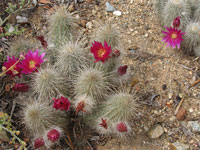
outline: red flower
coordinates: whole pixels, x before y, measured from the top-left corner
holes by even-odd
[[[174,28],[178,28],[180,25],[180,18],[182,17],[179,16],[175,18],[173,22],[173,26]]]
[[[107,120],[102,118],[102,123],[98,124],[101,126],[106,129],[108,128],[108,126],[106,121]]]
[[[120,74],[121,76],[125,74],[126,74],[128,66],[126,65],[122,66],[121,65],[118,69],[119,76]]]
[[[19,60],[16,58],[14,57],[16,56],[10,57],[8,55],[7,60],[8,61],[4,62],[3,66],[6,67],[6,70],[10,68],[12,65],[13,67],[7,72],[6,73],[7,75],[16,76],[17,74],[20,78],[21,71],[20,66],[20,64],[16,62]],[[13,64],[17,63],[16,65]]]
[[[46,40],[44,40],[44,36],[37,36],[37,38],[41,43],[41,45],[45,48],[47,48],[48,45]]]
[[[70,101],[66,98],[62,96],[61,97],[57,99],[55,98],[53,98],[54,103],[53,108],[57,109],[64,110],[68,111],[70,107]]]
[[[122,122],[121,122],[117,124],[117,130],[120,132],[127,132],[128,130],[126,124]]]
[[[16,83],[13,88],[14,91],[23,92],[27,92],[29,90],[29,86],[27,84],[23,83]]]
[[[94,57],[96,60],[95,62],[101,61],[104,62],[109,58],[111,57],[109,56],[112,51],[111,46],[108,46],[107,42],[105,40],[104,45],[103,47],[102,43],[95,41],[94,40],[94,44],[93,42],[91,49],[89,50],[93,53]]]
[[[41,147],[44,146],[45,143],[44,142],[43,138],[37,138],[34,142],[34,148],[36,149]]]
[[[166,27],[167,32],[163,31],[162,32],[164,35],[165,33],[165,36],[162,41],[163,41],[168,44],[166,45],[169,46],[170,46],[174,48],[177,46],[179,49],[180,47],[181,41],[183,40],[182,36],[186,33],[182,32],[180,32],[182,31],[175,28],[170,27]]]
[[[84,101],[80,101],[82,102],[79,102],[77,107],[76,108],[76,112],[75,113],[77,114],[81,111],[86,112],[84,109],[85,105]]]
[[[22,73],[26,74],[30,74],[34,71],[37,70],[38,66],[39,68],[40,66],[44,61],[43,59],[45,55],[45,53],[42,53],[39,57],[39,50],[37,50],[34,52],[33,53],[30,49],[26,55],[25,54],[25,59],[21,62],[20,66],[22,69]]]
[[[49,140],[53,142],[56,142],[60,137],[60,132],[59,131],[55,129],[50,129],[52,130],[48,131],[47,135],[48,139]]]
[[[113,51],[113,52],[112,56],[115,57],[119,57],[120,55],[120,51],[116,49]]]

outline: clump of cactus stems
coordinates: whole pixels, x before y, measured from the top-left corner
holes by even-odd
[[[58,126],[66,127],[68,121],[68,117],[67,116],[64,112],[57,110],[56,110],[51,106],[48,105],[44,103],[34,99],[34,101],[27,104],[23,110],[23,123],[24,123],[26,128],[34,135],[40,134],[44,132],[49,128],[55,125],[60,125]]]
[[[55,65],[60,73],[61,73],[66,77],[71,80],[74,78],[74,74],[79,70],[89,63],[88,56],[89,56],[86,50],[87,49],[85,49],[81,47],[81,43],[77,41],[78,42],[76,42],[69,41],[64,44],[58,49],[58,54],[56,60],[57,60],[55,64]]]
[[[28,52],[28,50],[35,49],[35,47],[34,43],[29,40],[25,39],[20,39],[22,38],[15,40],[17,41],[12,42],[10,47],[9,50],[9,55],[12,56],[18,57],[21,55],[19,54],[24,54]]]
[[[96,101],[104,99],[106,97],[107,97],[111,90],[110,87],[112,87],[112,84],[108,81],[110,81],[110,77],[108,73],[105,72],[101,66],[97,65],[94,66],[86,67],[85,68],[80,70],[77,77],[74,82],[74,91],[76,95],[85,95],[85,94],[92,97],[92,100],[96,100]]]
[[[38,95],[39,99],[40,99],[48,103],[53,103],[52,98],[56,97],[59,95],[63,95],[68,96],[70,91],[69,88],[69,86],[65,78],[59,74],[59,72],[53,67],[49,65],[45,67],[47,68],[40,68],[37,72],[33,74],[32,79],[31,87],[33,91],[33,93]]]
[[[199,57],[200,55],[200,45],[194,48],[194,52],[195,56]]]
[[[62,6],[58,8],[55,13],[50,16],[49,17],[49,21],[48,19],[49,25],[49,36],[50,36],[52,41],[54,42],[56,46],[58,46],[62,45],[65,41],[69,41],[73,39],[74,39],[76,25],[75,23],[75,19],[72,15],[72,14],[68,12],[66,6]]]
[[[181,24],[180,28],[183,29],[184,29],[185,24],[186,25],[190,18],[191,14],[191,9],[189,5],[184,1],[186,0],[169,0],[166,4],[163,10],[164,23],[165,26],[171,26],[173,22],[174,18],[177,18],[175,17],[180,16],[181,18]]]
[[[197,47],[200,43],[200,39],[199,35],[200,31],[200,23],[198,22],[192,22],[188,23],[185,30],[186,34],[183,36],[184,40],[183,44],[182,44],[184,48],[182,49],[185,51],[187,52],[185,53],[191,53],[189,54],[193,53],[195,47]]]

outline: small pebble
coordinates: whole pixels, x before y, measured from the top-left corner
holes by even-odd
[[[20,16],[16,16],[17,23],[28,23],[28,19],[25,17]]]
[[[153,126],[149,129],[148,134],[148,135],[151,139],[155,139],[160,137],[164,132],[164,129],[160,126],[162,125],[157,124]]]
[[[115,11],[112,13],[116,16],[121,16],[122,15],[121,11]]]
[[[162,85],[162,90],[166,90],[167,89],[167,85],[165,84]]]
[[[106,2],[106,11],[108,12],[112,12],[116,10],[109,2]]]

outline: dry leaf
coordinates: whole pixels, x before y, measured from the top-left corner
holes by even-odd
[[[185,119],[186,115],[186,109],[182,107],[181,107],[178,112],[176,116],[177,120],[181,121]]]

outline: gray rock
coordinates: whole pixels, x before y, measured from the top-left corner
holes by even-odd
[[[116,10],[109,2],[106,2],[106,11],[108,12],[112,12]]]
[[[15,28],[11,25],[9,29],[8,30],[9,34],[10,33],[15,31]]]
[[[20,16],[16,16],[17,22],[18,23],[27,23],[28,21],[29,20],[25,17]]]
[[[200,123],[197,121],[190,121],[188,122],[188,126],[192,131],[192,132],[196,133],[200,133]]]
[[[159,125],[158,124],[153,126],[149,129],[148,134],[149,138],[154,139],[159,138],[164,132],[163,128]]]
[[[189,150],[189,145],[183,144],[184,143],[174,142],[176,143],[172,143],[172,144],[176,149],[177,150]]]

